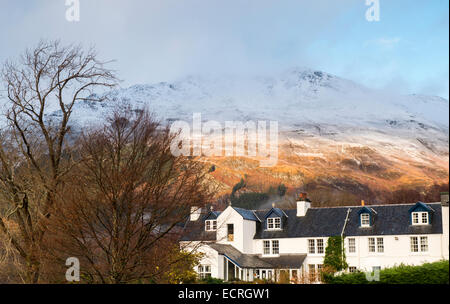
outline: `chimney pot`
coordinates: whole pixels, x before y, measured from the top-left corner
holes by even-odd
[[[197,221],[200,217],[202,208],[201,207],[197,207],[193,206],[191,208],[190,216],[190,220],[193,221]]]
[[[307,199],[306,194],[306,193],[302,193],[299,198],[299,201],[297,201],[297,217],[301,217],[306,215],[307,211],[311,206],[311,204],[310,200]],[[302,195],[303,194],[303,198]]]

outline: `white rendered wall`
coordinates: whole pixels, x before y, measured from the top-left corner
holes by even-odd
[[[233,246],[240,251],[244,253],[252,253],[253,249],[253,238],[256,231],[256,224],[254,221],[244,220],[242,216],[236,211],[231,207],[227,207],[220,215],[217,219],[217,243],[225,244],[229,244]],[[227,224],[234,224],[234,237],[233,241],[228,241],[227,236]]]
[[[442,247],[441,249],[443,258],[448,260],[449,258],[449,207],[447,206],[442,206],[442,215],[443,229],[443,233],[441,237],[442,239]]]
[[[198,253],[202,253],[203,257],[200,260],[200,265],[211,265],[211,276],[215,278],[222,278],[223,270],[223,260],[221,264],[220,262],[219,255],[217,251],[208,246],[207,243],[202,243],[197,241],[195,242],[181,242],[180,244],[181,248],[187,252]],[[194,269],[197,271],[197,268]]]

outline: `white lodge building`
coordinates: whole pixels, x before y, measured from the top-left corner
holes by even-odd
[[[381,205],[321,208],[312,208],[305,194],[302,195],[296,209],[248,210],[229,206],[222,212],[216,211],[202,212],[198,209],[193,211],[185,227],[187,233],[180,243],[181,247],[205,253],[197,269],[200,277],[209,276],[226,280],[240,279],[246,281],[251,281],[255,278],[277,280],[282,275],[290,280],[300,282],[314,282],[323,264],[328,237],[332,236],[343,235],[346,258],[350,272],[358,270],[369,271],[402,264],[417,265],[449,258],[449,211],[448,193],[442,195],[441,202],[394,205]]]

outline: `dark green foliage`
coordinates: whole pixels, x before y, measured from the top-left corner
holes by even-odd
[[[279,186],[278,184],[277,191],[278,195],[281,197],[282,197],[286,194],[287,188],[284,184],[280,184]]]
[[[401,265],[396,267],[384,269],[380,271],[380,281],[367,281],[365,273],[361,272],[340,275],[335,277],[326,275],[325,282],[331,284],[449,284],[449,261],[447,260],[437,262],[424,264],[420,266],[411,266]]]
[[[199,280],[198,281],[199,284],[222,284],[226,283],[222,280],[217,278],[210,277],[209,277]]]
[[[326,250],[325,248],[324,268],[329,269],[332,271],[339,271],[347,268],[348,266],[345,260],[345,254],[343,251],[342,243],[343,241],[340,236],[333,236],[328,238],[327,245]]]
[[[235,195],[235,192],[245,187],[246,185],[244,179],[241,178],[240,182],[239,182],[233,186],[233,187],[231,194],[232,199]]]
[[[269,198],[268,194],[264,193],[250,192],[246,193],[242,193],[239,197],[232,196],[231,199],[232,206],[248,209],[258,209],[265,200],[266,202]]]

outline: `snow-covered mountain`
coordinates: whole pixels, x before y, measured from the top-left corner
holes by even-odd
[[[261,77],[227,76],[191,76],[169,83],[165,82],[137,85],[107,92],[108,101],[97,103],[88,102],[78,103],[73,112],[72,121],[74,129],[102,123],[115,107],[128,103],[135,108],[148,108],[163,122],[182,120],[192,123],[192,113],[201,113],[202,120],[230,121],[278,121],[280,132],[278,166],[268,169],[257,166],[251,158],[204,157],[205,161],[215,165],[214,177],[224,186],[223,190],[227,191],[244,175],[258,183],[264,180],[265,184],[283,183],[295,187],[312,181],[326,187],[356,193],[367,193],[365,189],[392,190],[404,186],[419,187],[448,181],[449,149],[449,100],[434,96],[402,95],[368,88],[351,81],[324,72],[301,68],[294,68],[279,74]],[[51,116],[59,117],[56,110]]]
[[[112,91],[108,94],[109,102],[94,104],[88,102],[79,105],[75,112],[76,120],[82,124],[97,122],[119,102],[126,101],[137,107],[147,107],[164,120],[173,120],[178,119],[191,121],[193,112],[200,112],[203,119],[223,121],[228,120],[277,120],[284,129],[294,129],[303,124],[329,124],[338,126],[371,127],[380,128],[384,126],[411,129],[418,128],[431,128],[444,131],[448,130],[449,122],[448,110],[449,102],[441,97],[416,95],[402,96],[381,91],[372,90],[345,79],[324,72],[305,69],[296,68],[271,77],[253,77],[220,76],[207,77],[195,76],[187,77],[171,83],[164,82],[153,84],[136,85]]]

